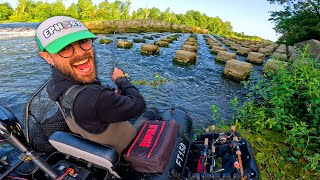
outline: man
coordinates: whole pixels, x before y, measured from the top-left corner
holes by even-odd
[[[126,78],[122,70],[115,67],[112,75],[112,79],[117,85],[122,94],[122,96],[108,87],[102,85],[96,78],[97,74],[93,44],[92,39],[96,37],[79,21],[70,17],[62,16],[56,16],[48,19],[41,23],[37,29],[36,33],[36,37],[40,50],[39,54],[44,59],[52,66],[52,78],[47,87],[47,91],[50,99],[57,101],[61,108],[68,126],[72,132],[96,142],[113,146],[120,155],[123,150],[131,141],[134,137],[136,133],[136,129],[127,121],[130,119],[136,117],[144,112],[146,104],[138,89],[131,84]],[[64,107],[64,102],[67,101],[67,93],[74,87],[85,87],[79,91],[75,97],[69,116],[67,114]]]

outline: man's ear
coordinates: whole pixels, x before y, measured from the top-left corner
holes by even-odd
[[[53,59],[49,54],[48,52],[41,52],[40,50],[39,54],[42,58],[46,60],[51,66],[54,66],[55,64]]]

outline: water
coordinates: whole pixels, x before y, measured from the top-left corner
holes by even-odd
[[[113,44],[106,45],[97,43],[99,39],[106,35],[98,35],[98,39],[94,44],[96,55],[99,79],[105,84],[114,85],[111,79],[111,75],[113,67],[112,53],[115,53],[116,61],[116,65],[126,72],[130,74],[132,81],[139,80],[154,81],[157,73],[170,81],[158,86],[142,85],[136,85],[147,102],[148,106],[155,106],[161,109],[176,107],[183,109],[194,119],[193,123],[195,128],[200,128],[209,125],[212,120],[212,114],[210,107],[213,103],[221,108],[220,115],[227,121],[231,119],[233,113],[229,101],[233,98],[237,96],[240,102],[244,101],[245,91],[242,84],[222,77],[224,65],[214,62],[215,55],[211,54],[209,49],[202,35],[198,35],[198,51],[197,64],[190,66],[180,66],[173,63],[172,61],[175,51],[178,50],[190,34],[181,34],[180,38],[169,46],[171,48],[161,48],[160,55],[154,56],[142,56],[140,53],[140,48],[142,44],[134,43],[133,49],[125,49],[115,48]],[[38,55],[38,48],[34,36],[35,28],[38,24],[33,23],[23,27],[26,24],[0,24],[0,37],[1,41],[0,48],[0,104],[9,108],[20,121],[24,121],[25,107],[27,101],[32,95],[44,82],[50,78],[51,72],[50,66]],[[255,66],[252,75],[259,76],[262,67]],[[136,36],[141,37],[144,35],[136,34],[123,34],[130,40]],[[166,37],[172,33],[162,33],[161,38]],[[147,43],[152,43],[160,38],[152,40],[147,40]],[[239,60],[245,61],[245,58],[238,56]]]

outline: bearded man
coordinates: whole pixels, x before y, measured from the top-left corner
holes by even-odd
[[[146,107],[146,103],[136,87],[127,80],[123,71],[115,67],[112,75],[112,79],[117,85],[122,94],[118,94],[112,89],[107,86],[102,85],[97,78],[97,74],[93,42],[96,36],[89,31],[81,22],[73,18],[64,16],[56,16],[48,19],[41,23],[37,29],[36,34],[36,39],[40,48],[39,55],[52,66],[52,78],[47,87],[47,91],[50,99],[57,102],[63,114],[68,126],[73,133],[81,135],[83,137],[96,142],[113,146],[117,151],[120,154],[127,145],[129,144],[136,134],[136,129],[127,120],[138,116],[143,113]],[[67,94],[75,89],[79,89],[71,97]],[[71,105],[67,103],[68,99],[72,101]]]

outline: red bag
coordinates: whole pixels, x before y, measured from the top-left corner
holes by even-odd
[[[124,157],[131,167],[133,169],[138,172],[149,173],[162,173],[168,162],[170,158],[171,153],[175,143],[179,128],[178,124],[174,120],[166,121],[161,121],[156,120],[152,121],[148,121],[145,123],[135,139],[126,151]]]

